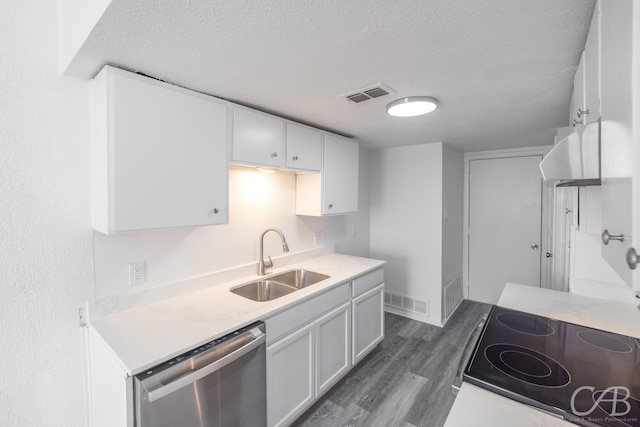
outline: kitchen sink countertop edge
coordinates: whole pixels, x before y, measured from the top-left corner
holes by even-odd
[[[134,375],[191,349],[232,332],[255,321],[264,320],[282,311],[354,278],[384,265],[385,261],[333,253],[272,270],[265,276],[255,275],[155,302],[132,308],[90,321],[88,326],[94,330],[111,350],[127,375]],[[293,269],[303,269],[328,275],[329,278],[271,301],[253,301],[230,292],[231,288]]]

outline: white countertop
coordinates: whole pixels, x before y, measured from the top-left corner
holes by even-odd
[[[612,299],[595,298],[563,292],[516,284],[508,282],[498,302],[499,306],[531,313],[594,328],[610,331],[629,336],[640,338],[640,312],[633,303]],[[528,406],[467,383],[462,384],[444,427],[464,427],[471,426],[510,427],[515,425],[524,427],[553,426],[567,426],[575,425]]]
[[[460,390],[445,423],[445,427],[467,427],[471,426],[482,427],[542,427],[566,427],[572,425],[566,421],[510,399],[500,396],[469,383],[464,382]]]
[[[563,292],[512,283],[507,283],[498,302],[499,306],[531,313],[580,325],[613,332],[633,337],[640,338],[640,312],[634,304],[616,299],[595,298],[567,292]]]
[[[329,279],[268,302],[256,302],[230,292],[230,288],[265,277],[255,275],[201,290],[132,308],[90,321],[89,327],[96,331],[112,351],[126,373],[134,375],[159,363],[193,348],[225,335],[253,322],[268,318],[289,306],[298,303],[362,274],[382,266],[384,261],[338,254],[329,254],[273,270],[266,277],[296,268],[301,268],[329,275]]]

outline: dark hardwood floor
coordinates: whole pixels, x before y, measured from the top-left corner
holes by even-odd
[[[292,425],[297,426],[360,426],[373,427],[420,426],[437,427],[443,425],[455,398],[452,385],[464,345],[473,328],[490,309],[491,305],[464,300],[443,328],[426,324],[389,313],[385,313],[385,339],[357,366]]]

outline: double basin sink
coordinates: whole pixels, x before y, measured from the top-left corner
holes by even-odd
[[[256,281],[231,289],[231,292],[246,298],[256,301],[270,301],[321,281],[330,278],[330,276],[302,269],[296,269],[273,276],[266,279]]]

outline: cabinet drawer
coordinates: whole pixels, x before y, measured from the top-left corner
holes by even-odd
[[[349,283],[347,282],[329,291],[315,297],[274,316],[265,320],[267,331],[267,344],[274,342],[280,338],[299,328],[305,324],[315,319],[332,308],[349,301],[350,297],[349,292]]]
[[[372,271],[354,279],[353,278],[352,296],[354,297],[360,295],[381,284],[384,280],[384,276],[383,269],[379,267],[379,269]]]

